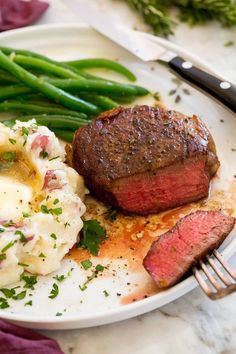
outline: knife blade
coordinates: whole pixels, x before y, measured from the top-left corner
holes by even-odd
[[[160,61],[166,63],[172,71],[190,84],[203,91],[231,110],[236,114],[236,85],[218,78],[195,66],[189,61],[187,61],[180,57],[175,53],[155,43],[150,39],[140,35],[137,31],[129,30],[123,26],[115,25],[105,13],[98,10],[97,6],[92,0],[67,0],[66,5],[73,10],[74,13],[78,12],[80,18],[88,24],[94,29],[103,35],[127,50],[140,59],[145,62],[154,61]]]

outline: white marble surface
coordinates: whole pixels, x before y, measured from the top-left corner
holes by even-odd
[[[136,318],[113,324],[94,328],[66,331],[44,331],[45,334],[56,339],[65,353],[84,354],[194,354],[236,354],[236,294],[217,302],[212,302],[203,295],[200,290],[196,289],[182,298],[160,309]],[[236,44],[228,48],[224,48],[224,43],[230,40],[236,40],[236,29],[223,29],[215,23],[201,28],[190,29],[182,24],[178,27],[175,37],[170,39],[206,60],[224,76],[232,81],[236,82]],[[141,30],[148,30],[137,15],[133,14],[120,0],[92,0],[99,2],[100,6],[109,11],[109,15],[113,17],[115,21],[120,21],[128,26],[137,28]],[[70,0],[50,0],[51,7],[38,23],[42,24],[47,23],[70,22],[79,21],[79,15],[71,13],[66,5]],[[230,262],[236,267],[236,255]]]

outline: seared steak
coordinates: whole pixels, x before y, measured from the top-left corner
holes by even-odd
[[[233,217],[227,216],[219,211],[198,211],[188,215],[180,220],[171,230],[160,236],[158,240],[153,243],[149,251],[144,259],[143,264],[146,269],[160,288],[166,288],[176,284],[191,267],[196,264],[198,260],[211,251],[219,246],[234,227],[235,221]]]
[[[75,169],[84,176],[86,185],[95,196],[113,206],[131,212],[143,215],[156,212],[197,200],[207,196],[210,178],[215,174],[219,166],[219,162],[216,153],[214,141],[206,127],[197,116],[189,117],[178,112],[146,106],[139,106],[132,108],[119,108],[101,114],[98,118],[88,125],[81,128],[76,132],[73,144],[73,161]]]

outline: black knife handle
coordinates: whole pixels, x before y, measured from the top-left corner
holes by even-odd
[[[182,78],[195,86],[203,90],[217,100],[236,113],[236,85],[233,84],[227,81],[223,81],[216,77],[196,67],[191,63],[177,56],[169,62],[170,68]]]

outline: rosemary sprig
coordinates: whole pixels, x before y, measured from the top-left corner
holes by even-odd
[[[173,30],[176,23],[170,18],[169,13],[168,6],[164,5],[164,1],[154,0],[126,0],[129,5],[133,8],[136,9],[143,18],[146,23],[152,27],[155,34],[161,34],[167,37],[169,34],[173,34]],[[167,4],[170,1],[166,1]]]
[[[232,26],[236,25],[236,2],[229,0],[175,0],[176,5],[180,7],[181,12],[180,16],[181,20],[186,21],[192,25],[197,24],[201,24],[205,23],[210,20],[216,20],[226,26]]]
[[[175,8],[179,8],[179,16],[181,21],[187,21],[190,25],[203,24],[212,20],[218,21],[225,26],[236,26],[236,0],[125,0],[130,6],[138,11],[144,19],[146,23],[152,27],[155,34],[160,35],[168,36],[169,34],[173,34],[175,23],[171,16],[171,10]]]

